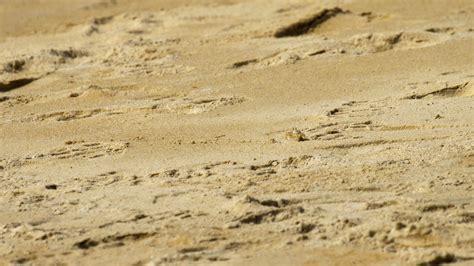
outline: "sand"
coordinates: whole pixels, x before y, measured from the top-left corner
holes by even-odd
[[[22,1],[0,0],[0,264],[53,265],[437,265],[445,263],[472,265],[474,257],[474,4],[473,0],[406,1],[402,0],[284,0],[278,1],[256,0],[36,0]]]

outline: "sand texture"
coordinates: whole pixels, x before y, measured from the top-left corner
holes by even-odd
[[[465,0],[132,0],[0,0],[0,265],[411,265],[474,265],[474,0]]]

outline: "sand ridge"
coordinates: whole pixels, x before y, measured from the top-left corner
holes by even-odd
[[[66,5],[58,0],[24,1],[0,1],[0,94],[0,264],[10,265],[420,265],[470,265],[474,260],[474,167],[474,30],[472,1],[331,0],[317,1],[291,0],[278,1],[208,0],[178,1],[72,0]]]

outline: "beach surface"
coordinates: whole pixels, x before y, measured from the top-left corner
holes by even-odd
[[[474,2],[470,0],[319,0],[159,0],[0,0],[0,265],[406,265],[474,265]]]

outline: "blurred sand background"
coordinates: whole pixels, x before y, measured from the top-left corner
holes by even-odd
[[[312,265],[472,265],[474,261],[474,4],[473,0],[279,0],[0,0],[0,265]]]

